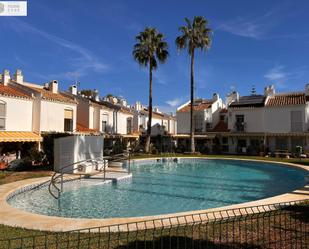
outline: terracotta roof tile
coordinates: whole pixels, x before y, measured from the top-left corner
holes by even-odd
[[[6,86],[2,84],[0,84],[0,95],[8,96],[19,97],[26,98],[30,98],[29,96],[22,92],[17,89],[14,88],[10,86]]]
[[[281,94],[270,97],[267,102],[266,106],[279,106],[296,105],[301,105],[306,104],[306,97],[304,93],[289,93],[287,94]]]
[[[76,126],[78,132],[91,132],[89,133],[94,132],[98,132],[97,130],[93,129],[91,129],[81,124],[77,123]]]
[[[212,132],[227,132],[229,131],[228,126],[228,124],[222,120],[220,120],[215,127],[211,130],[209,131]]]
[[[202,100],[204,101],[196,102],[194,103],[194,107],[193,107],[195,111],[200,111],[210,108],[213,102],[212,100]],[[189,104],[183,107],[176,112],[190,112],[191,107],[191,103],[189,103]]]
[[[224,108],[220,110],[220,113],[227,113],[229,111],[225,108]]]
[[[52,93],[51,91],[41,88],[29,87],[30,88],[33,90],[42,94],[42,98],[47,100],[63,102],[68,103],[74,103],[75,105],[76,101],[71,97],[67,96],[60,92],[56,93]]]

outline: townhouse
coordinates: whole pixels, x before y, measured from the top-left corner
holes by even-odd
[[[42,140],[39,132],[35,129],[33,116],[34,100],[34,96],[29,92],[20,90],[16,85],[12,83],[10,74],[8,70],[4,70],[3,74],[0,74],[0,151],[1,155],[11,153],[15,156],[20,156],[20,151],[24,151],[29,145],[39,147],[39,144]],[[13,80],[16,80],[16,74]]]
[[[58,82],[54,80],[43,85],[36,84],[25,81],[21,70],[17,70],[12,79],[9,70],[5,70],[1,76],[0,93],[1,109],[1,118],[0,123],[1,127],[0,136],[1,147],[11,151],[22,151],[22,146],[26,147],[25,143],[36,142],[39,150],[42,138],[45,134],[54,133],[74,132],[76,129],[76,111],[77,103],[75,99],[58,90]]]
[[[172,113],[170,114],[164,113],[160,111],[156,106],[155,108],[153,108],[152,116],[152,120],[151,124],[152,128],[151,134],[152,136],[165,135],[169,135],[176,134],[177,132],[177,125],[176,118]],[[134,114],[133,127],[134,132],[142,134],[145,134],[147,129],[147,125],[149,117],[148,116],[148,108],[143,105],[138,101],[137,101],[134,106],[131,106],[131,110],[132,110]]]
[[[276,93],[274,86],[268,86],[265,88],[264,95],[254,95],[240,97],[237,92],[231,93],[228,97],[228,126],[225,132],[225,137],[228,137],[228,153],[249,154],[253,155],[269,153],[273,154],[282,153],[289,155],[295,152],[297,146],[301,146],[308,151],[308,139],[309,135],[308,131],[309,105],[309,90],[307,84],[304,91],[300,92]]]
[[[197,150],[201,152],[208,153],[212,152],[212,145],[215,135],[210,133],[214,127],[220,120],[220,111],[226,107],[223,101],[217,93],[214,93],[212,99],[195,99],[193,109],[194,107],[194,130]],[[186,151],[189,145],[190,131],[190,113],[191,105],[190,101],[189,101],[177,108],[176,114],[177,120],[177,135],[174,136],[179,152]]]
[[[69,88],[68,94],[71,96],[76,98],[77,102],[77,133],[83,133],[96,135],[103,134],[105,139],[104,143],[106,148],[112,149],[112,147],[118,146],[120,151],[121,151],[120,147],[128,147],[139,138],[138,134],[134,134],[133,129],[133,113],[126,104],[126,103],[113,96],[106,98],[100,98],[99,93],[97,90],[90,91],[92,95],[87,96],[77,91],[77,86],[74,85]]]
[[[222,100],[219,95],[215,93],[212,99],[195,99],[193,108],[194,110],[194,132],[198,134],[199,133],[203,134],[212,129],[215,124],[219,121],[220,115],[220,110],[224,108],[225,106]],[[177,130],[179,134],[190,134],[190,111],[191,105],[189,101],[177,108],[176,117],[177,115]]]

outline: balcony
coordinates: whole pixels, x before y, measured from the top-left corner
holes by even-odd
[[[244,122],[235,122],[234,127],[235,131],[238,132],[245,132],[246,130],[246,123]]]

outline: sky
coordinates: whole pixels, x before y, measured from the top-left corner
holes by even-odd
[[[12,75],[17,68],[22,69],[26,81],[42,84],[57,79],[62,90],[67,90],[70,85],[80,81],[80,89],[98,89],[101,95],[112,94],[126,98],[130,104],[138,100],[145,104],[148,104],[148,71],[133,60],[132,49],[135,43],[135,36],[146,27],[154,27],[163,33],[168,44],[170,56],[165,64],[161,64],[154,73],[153,104],[164,111],[174,111],[180,105],[189,99],[190,89],[190,57],[186,51],[178,51],[175,45],[175,38],[180,34],[178,28],[185,24],[184,19],[200,15],[206,17],[209,26],[213,31],[211,48],[205,52],[198,51],[196,55],[195,70],[196,96],[203,98],[211,98],[216,91],[223,99],[231,90],[236,90],[242,95],[249,95],[254,85],[258,93],[262,93],[265,86],[274,84],[277,92],[301,91],[309,81],[309,1],[303,0],[269,0],[199,0],[183,1],[159,0],[155,1],[139,0],[115,0],[111,1],[101,0],[28,0],[28,17],[0,17],[1,50],[0,63],[0,70],[9,69]]]

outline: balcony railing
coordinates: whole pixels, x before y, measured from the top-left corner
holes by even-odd
[[[235,122],[234,127],[235,131],[240,132],[245,132],[246,130],[246,123],[244,122]]]

